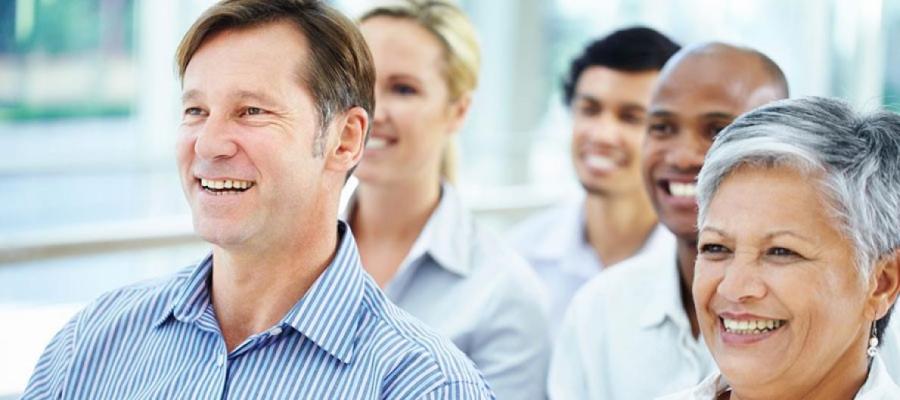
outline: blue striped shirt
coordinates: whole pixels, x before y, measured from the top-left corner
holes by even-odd
[[[23,398],[109,399],[134,398],[200,399],[219,398],[252,399],[492,399],[494,395],[470,360],[451,344],[391,303],[362,269],[353,237],[344,223],[338,223],[340,244],[332,263],[277,325],[249,338],[228,354],[211,302],[208,283],[213,266],[212,256],[167,280],[134,285],[105,294],[77,314],[51,341],[36,367]]]

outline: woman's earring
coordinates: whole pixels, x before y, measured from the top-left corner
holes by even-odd
[[[869,357],[874,357],[878,352],[877,347],[879,343],[877,336],[877,330],[876,325],[874,320],[873,322],[871,332],[871,336],[868,343],[869,345],[867,349],[867,353]]]

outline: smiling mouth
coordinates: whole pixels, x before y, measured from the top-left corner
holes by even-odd
[[[396,139],[391,139],[380,137],[371,137],[367,140],[365,148],[371,150],[376,150],[383,149],[390,146],[394,145],[396,143]]]
[[[783,327],[787,324],[787,320],[769,319],[745,320],[735,320],[719,317],[720,322],[725,332],[738,335],[759,335],[775,331]]]
[[[696,197],[696,182],[678,182],[666,180],[658,182],[658,186],[667,194],[675,198],[692,199]]]
[[[256,183],[252,181],[236,180],[214,180],[199,178],[197,180],[203,190],[209,193],[217,195],[237,194],[242,193],[254,187]]]

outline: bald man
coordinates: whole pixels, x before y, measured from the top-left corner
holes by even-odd
[[[784,75],[772,60],[755,50],[718,43],[711,43],[683,49],[665,65],[651,96],[648,131],[643,145],[641,167],[644,184],[660,222],[677,237],[674,247],[630,259],[594,278],[575,295],[564,318],[551,365],[547,388],[552,399],[588,399],[645,400],[696,385],[714,369],[714,362],[700,339],[691,293],[697,237],[696,222],[695,180],[707,151],[716,135],[739,115],[769,102],[788,97],[788,88]]]

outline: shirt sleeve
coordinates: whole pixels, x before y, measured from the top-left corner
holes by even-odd
[[[482,383],[464,382],[448,382],[421,396],[418,400],[495,400],[496,398],[492,392]]]
[[[77,322],[81,314],[81,312],[67,322],[65,326],[57,333],[45,349],[38,362],[21,399],[59,399],[63,397],[63,390],[73,361]]]

